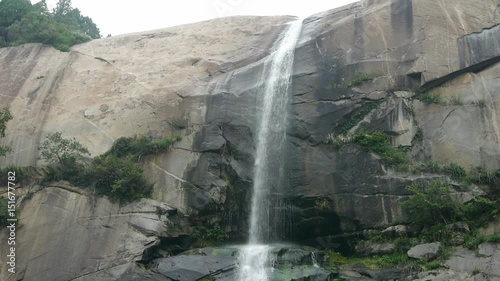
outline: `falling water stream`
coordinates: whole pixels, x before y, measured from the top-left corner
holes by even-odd
[[[284,150],[286,137],[287,115],[289,99],[290,78],[292,73],[294,53],[295,46],[301,30],[301,21],[296,21],[291,24],[283,35],[278,45],[274,47],[261,106],[260,119],[258,130],[256,156],[254,167],[254,179],[250,219],[249,244],[244,247],[241,252],[240,267],[238,281],[267,281],[269,268],[271,247],[268,243],[277,242],[280,220],[283,220],[280,207],[279,198],[275,198],[281,193],[284,181]]]

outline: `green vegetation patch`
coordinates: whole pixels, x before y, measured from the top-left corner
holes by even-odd
[[[470,234],[465,237],[465,245],[470,248],[474,248],[481,243],[498,241],[500,235],[495,235],[491,237],[483,237],[478,234],[478,229],[494,219],[500,214],[500,203],[497,199],[493,199],[482,197],[477,197],[466,204],[461,204],[453,200],[450,196],[451,187],[448,183],[441,181],[433,181],[426,185],[420,186],[416,184],[407,187],[413,194],[406,201],[402,203],[402,208],[407,215],[410,222],[422,229],[420,236],[420,240],[425,243],[436,242],[442,242],[445,246],[449,246],[454,243],[453,238],[461,233],[453,228],[453,224],[460,222],[466,222],[470,229]]]
[[[174,142],[180,140],[180,137],[170,138],[155,141],[147,137],[124,137],[117,140],[108,152],[89,161],[85,159],[85,155],[90,155],[87,149],[74,139],[70,140],[62,138],[61,133],[48,134],[40,147],[40,158],[50,163],[46,168],[45,182],[53,180],[67,180],[76,185],[86,187],[94,187],[97,194],[108,196],[111,201],[128,202],[150,196],[152,187],[143,176],[143,168],[139,161],[142,156],[157,153],[168,150]]]
[[[31,169],[27,167],[22,167],[11,165],[1,169],[0,170],[0,183],[2,184],[6,184],[8,180],[8,173],[12,171],[15,175],[15,179],[13,182],[17,184],[18,183],[27,181],[32,178],[33,174]]]
[[[418,98],[423,102],[427,104],[441,104],[442,102],[441,96],[437,93],[424,93],[418,96]]]
[[[230,236],[221,228],[221,226],[217,223],[210,226],[196,226],[194,230],[194,236],[197,240],[197,247],[203,247],[214,246],[223,244]]]
[[[84,176],[88,184],[91,184],[99,195],[106,195],[113,201],[118,201],[122,202],[133,201],[141,198],[150,197],[152,186],[148,184],[143,174],[143,167],[130,159],[126,159],[120,158],[114,155],[103,155],[93,159],[92,164],[87,167],[84,171]]]
[[[132,137],[122,137],[115,141],[115,142],[109,151],[104,154],[109,155],[114,155],[118,157],[125,158],[132,158],[139,159],[143,156],[150,154],[155,154],[163,151],[167,151],[172,146],[174,142],[181,140],[181,137],[170,138],[166,138],[157,141],[153,141],[150,137],[142,136],[139,137],[136,136]]]
[[[471,234],[464,237],[464,246],[469,249],[473,250],[477,249],[480,244],[487,243],[500,243],[500,233],[492,234],[494,235],[484,236],[480,234],[476,231]]]
[[[389,136],[385,133],[381,131],[376,131],[372,133],[368,133],[365,131],[361,131],[361,132],[354,134],[351,139],[351,142],[360,145],[363,150],[367,152],[373,152],[381,156],[385,163],[391,166],[395,166],[407,163],[409,162],[409,158],[406,152],[402,150],[391,145]]]
[[[420,186],[414,183],[406,188],[414,194],[401,205],[409,216],[409,220],[416,225],[429,227],[443,223],[447,224],[458,220],[460,216],[459,211],[459,205],[449,198],[450,188],[448,184],[440,181],[432,181],[428,186]]]
[[[9,213],[8,208],[8,200],[5,198],[0,198],[0,227],[2,228],[6,228],[4,227],[8,226]]]
[[[383,101],[379,101],[375,102],[364,102],[359,110],[354,113],[349,119],[342,122],[341,126],[337,127],[335,131],[336,135],[346,135],[350,129],[351,129],[355,126],[361,121],[371,112],[375,109],[379,107],[382,102]]]
[[[390,166],[398,166],[406,164],[409,164],[410,159],[405,150],[401,148],[396,148],[391,145],[390,138],[385,132],[379,131],[375,131],[371,134],[363,130],[351,136],[343,136],[345,135],[335,136],[332,134],[328,136],[325,142],[327,144],[333,145],[336,149],[340,149],[342,146],[352,144],[357,144],[366,152],[372,152],[380,155],[385,163]]]
[[[79,9],[73,8],[70,0],[59,0],[55,8],[50,12],[45,1],[41,1],[33,5],[30,0],[2,0],[0,3],[0,47],[14,46],[26,43],[41,43],[51,45],[62,51],[68,51],[71,46],[77,44],[101,37],[99,30],[92,20],[88,17],[82,15]]]
[[[378,270],[396,267],[404,267],[416,270],[427,270],[436,269],[441,267],[441,262],[439,261],[427,262],[409,258],[405,252],[397,252],[392,254],[378,255],[374,255],[366,257],[345,257],[334,251],[328,251],[326,254],[328,263],[327,267],[333,270],[338,270],[339,266],[347,264],[362,264],[367,268],[373,270]]]
[[[7,107],[0,109],[0,138],[6,137],[5,136],[5,132],[7,127],[7,122],[13,119],[13,117],[8,107]],[[5,155],[12,150],[11,149],[11,148],[6,146],[0,146],[0,157]]]

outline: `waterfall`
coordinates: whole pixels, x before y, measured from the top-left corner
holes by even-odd
[[[263,93],[257,139],[256,159],[254,165],[254,177],[250,219],[249,244],[242,249],[241,254],[239,277],[239,281],[268,281],[267,269],[269,262],[270,246],[264,244],[277,241],[281,223],[284,219],[283,214],[284,204],[281,202],[284,182],[284,158],[285,148],[290,79],[292,72],[295,46],[301,30],[301,21],[296,21],[291,24],[283,35],[279,44],[275,46],[270,63],[265,89]]]

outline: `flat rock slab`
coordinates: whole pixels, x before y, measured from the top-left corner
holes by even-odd
[[[157,268],[157,272],[175,281],[195,281],[203,277],[217,272],[221,272],[233,269],[235,266],[237,261],[235,257],[227,256],[191,256],[181,255],[172,257],[155,260],[158,264]]]

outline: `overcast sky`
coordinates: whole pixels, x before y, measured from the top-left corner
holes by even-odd
[[[120,0],[72,0],[72,7],[80,9],[83,15],[90,17],[100,29],[102,36],[109,34],[116,35],[127,33],[151,30],[227,16],[238,15],[293,15],[301,17],[305,17],[315,13],[341,6],[350,3],[357,2],[353,0],[276,0],[180,0],[176,1],[168,0],[144,0],[140,1]],[[54,7],[58,0],[46,0],[50,10]],[[33,4],[39,0],[32,0]]]

